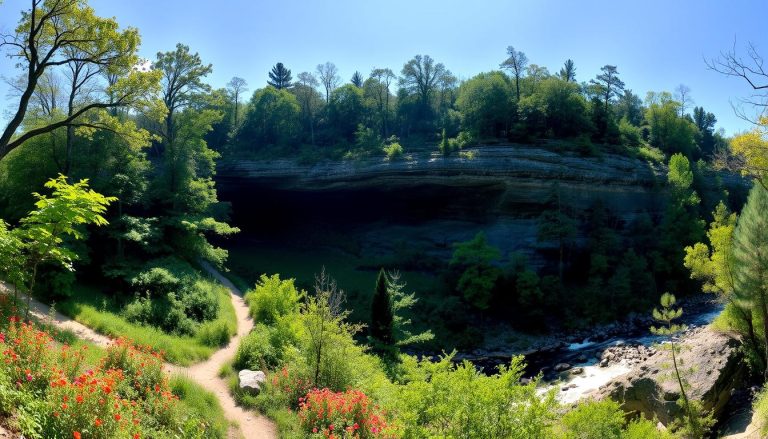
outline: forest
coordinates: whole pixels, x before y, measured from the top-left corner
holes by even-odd
[[[0,140],[0,420],[0,437],[81,438],[343,437],[348,438],[718,438],[724,409],[699,398],[693,365],[683,364],[688,312],[706,297],[719,314],[709,329],[734,335],[739,344],[738,389],[759,389],[748,403],[759,431],[768,431],[768,319],[766,239],[768,120],[758,102],[752,129],[729,137],[713,113],[695,103],[689,86],[639,95],[624,82],[617,64],[586,73],[571,58],[549,68],[533,63],[519,47],[499,47],[498,65],[477,66],[488,71],[460,80],[444,64],[425,54],[343,78],[334,62],[320,62],[314,71],[296,73],[277,60],[270,71],[240,73],[265,80],[257,86],[236,75],[221,89],[208,82],[214,67],[185,43],[159,49],[154,59],[144,59],[140,30],[99,14],[84,0],[31,0],[0,44],[16,69],[3,74],[11,90]],[[312,167],[342,162],[361,172],[367,166],[419,166],[420,160],[461,165],[467,173],[492,172],[472,168],[489,151],[533,151],[599,167],[628,162],[649,178],[641,187],[656,208],[622,215],[599,198],[577,207],[563,177],[546,180],[547,193],[523,214],[532,231],[527,252],[504,247],[482,228],[462,231],[472,238],[443,243],[443,258],[418,251],[415,243],[397,242],[395,255],[366,261],[367,286],[346,295],[344,280],[318,266],[312,278],[296,279],[233,259],[229,250],[244,233],[269,222],[238,222],[238,212],[249,198],[256,216],[280,218],[256,187],[237,187],[239,202],[222,196],[217,166],[258,162]],[[665,369],[674,388],[663,414],[630,411],[622,400],[584,398],[563,403],[558,382],[531,368],[523,351],[505,353],[505,362],[492,369],[459,355],[482,347],[500,324],[526,339],[564,341],[563,334],[586,334],[640,314],[654,324],[641,332],[659,337],[658,350],[672,364]],[[745,59],[737,47],[705,61],[701,67],[743,80],[746,92],[764,93],[768,81],[758,49],[748,44]],[[413,292],[409,272],[425,273],[434,283]],[[358,245],[350,235],[329,235],[340,247]],[[386,211],[395,209],[385,196],[368,201]],[[0,5],[4,14],[16,13],[10,5]],[[257,239],[248,252],[261,252]]]

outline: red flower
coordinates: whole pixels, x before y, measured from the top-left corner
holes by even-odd
[[[74,439],[81,439],[81,433],[77,431],[74,431],[73,434]]]
[[[102,425],[102,421],[100,419],[96,418],[94,423],[96,427],[100,427]]]
[[[121,417],[121,415],[119,414],[115,414],[114,417],[116,421],[120,421]]]

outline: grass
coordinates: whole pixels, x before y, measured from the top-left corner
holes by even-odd
[[[168,334],[159,329],[130,322],[121,316],[119,305],[111,298],[93,286],[80,284],[75,287],[75,294],[70,298],[56,304],[59,311],[101,334],[111,337],[125,337],[137,344],[149,346],[155,350],[164,352],[165,358],[168,362],[184,366],[206,359],[217,349],[220,342],[218,333],[225,331],[228,335],[227,339],[236,333],[236,316],[227,289],[211,281],[205,281],[210,283],[212,288],[216,288],[219,294],[220,311],[216,320],[201,325],[195,337]]]
[[[172,392],[180,398],[184,413],[197,417],[202,422],[211,427],[211,438],[226,438],[228,433],[229,425],[225,418],[223,410],[214,394],[206,390],[192,380],[187,377],[179,375],[173,375],[170,380],[170,385]]]

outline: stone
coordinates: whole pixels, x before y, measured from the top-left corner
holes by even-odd
[[[609,360],[606,358],[605,358],[601,360],[599,365],[601,366],[599,367],[607,367],[609,364]]]
[[[583,373],[584,371],[585,370],[581,367],[575,367],[568,372],[573,375],[578,375]]]
[[[691,332],[681,341],[682,345],[679,361],[685,364],[696,364],[696,368],[686,377],[691,387],[687,392],[690,399],[699,401],[705,410],[711,412],[716,419],[721,415],[726,404],[731,397],[731,390],[740,387],[746,374],[739,346],[739,340],[730,334],[721,333],[707,327],[703,327]],[[651,373],[639,375],[639,366],[626,374],[616,378],[603,388],[593,392],[591,396],[600,399],[609,398],[620,403],[623,410],[628,413],[638,413],[649,419],[657,418],[661,423],[667,425],[681,415],[681,409],[677,402],[679,390],[676,380],[659,371],[668,367],[669,360],[668,355],[655,355],[642,365]],[[709,354],[714,349],[715,355]]]
[[[567,363],[559,363],[554,367],[554,371],[557,372],[563,372],[571,368],[571,365]]]
[[[241,389],[254,396],[259,394],[263,385],[266,383],[266,376],[264,372],[260,371],[254,371],[245,369],[240,371],[238,374],[240,390]]]

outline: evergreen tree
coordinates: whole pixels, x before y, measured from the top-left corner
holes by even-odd
[[[569,59],[565,61],[564,66],[559,72],[559,75],[561,79],[567,82],[576,82],[575,75],[576,69],[573,60]]]
[[[364,80],[362,75],[359,71],[355,71],[350,81],[352,84],[359,88],[363,88]]]
[[[269,73],[269,77],[268,84],[274,87],[279,90],[284,89],[289,89],[292,85],[291,80],[292,82],[291,70],[286,68],[281,62],[278,62],[272,69]]]
[[[768,353],[768,283],[764,280],[768,278],[768,234],[764,231],[768,230],[768,218],[765,214],[768,209],[768,191],[761,184],[757,184],[752,188],[747,202],[738,220],[734,234],[733,250],[734,264],[734,294],[737,302],[744,304],[753,310],[763,324],[763,339],[764,347]],[[768,378],[768,368],[765,374]]]
[[[394,344],[393,329],[393,316],[392,301],[390,296],[389,285],[385,271],[381,269],[377,278],[376,286],[373,297],[371,311],[371,325],[370,329],[371,335],[374,341],[385,346],[390,346]]]

